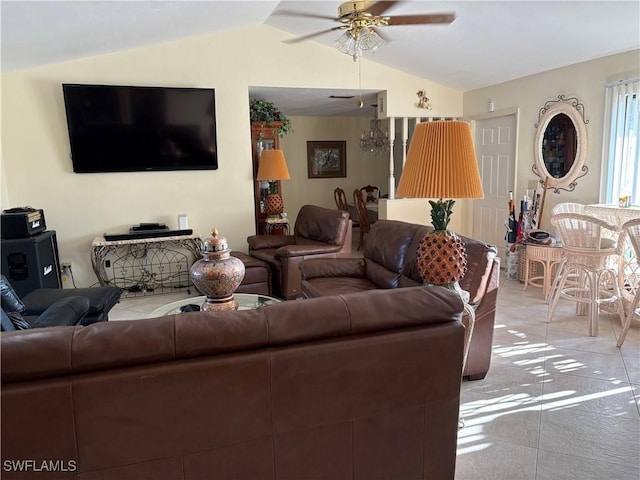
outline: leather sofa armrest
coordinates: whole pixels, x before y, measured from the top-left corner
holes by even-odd
[[[25,306],[12,287],[4,275],[0,275],[0,291],[1,305],[3,309],[9,312],[19,312],[21,313],[25,311]]]
[[[342,248],[342,245],[328,245],[298,244],[300,245],[286,245],[281,247],[276,250],[275,255],[277,257],[295,257],[311,255],[327,254],[340,252]]]
[[[89,312],[90,302],[87,297],[79,296],[70,296],[57,301],[43,312],[32,325],[33,328],[38,328],[54,326],[70,326],[78,324],[83,317]]]
[[[299,267],[302,273],[302,277],[304,280],[321,277],[347,277],[364,278],[366,274],[365,262],[364,258],[339,258],[335,259],[329,258],[324,259],[308,259],[303,261]]]
[[[250,250],[269,249],[276,249],[287,245],[295,244],[295,237],[292,235],[287,235],[283,236],[279,235],[254,235],[248,237],[247,240]]]

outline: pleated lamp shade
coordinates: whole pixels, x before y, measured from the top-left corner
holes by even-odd
[[[416,125],[396,193],[397,197],[410,198],[480,198],[484,197],[470,126],[467,122],[457,121],[436,121],[420,123]]]
[[[256,179],[259,180],[286,180],[290,179],[290,175],[288,169],[283,152],[279,149],[263,150],[260,157],[258,172]]]
[[[289,180],[290,176],[283,152],[279,149],[265,150],[261,153],[258,171],[256,179],[260,181],[265,180],[273,181],[280,180]],[[265,207],[267,215],[272,216],[280,215],[284,211],[284,206],[282,198],[279,192],[277,193],[268,195],[265,200]]]
[[[434,230],[425,234],[418,246],[416,264],[419,273],[425,283],[444,286],[460,292],[459,280],[463,278],[467,269],[467,257],[465,245],[461,238],[447,229],[454,202],[453,198],[483,198],[483,191],[469,123],[457,121],[436,121],[420,123],[416,125],[398,187],[397,197],[440,199],[436,201],[430,200],[432,222]]]

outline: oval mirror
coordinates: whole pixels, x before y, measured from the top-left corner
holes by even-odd
[[[546,102],[540,113],[534,144],[534,163],[533,170],[541,179],[540,183],[553,190],[557,193],[561,190],[571,191],[575,189],[577,179],[585,175],[589,169],[585,166],[587,138],[586,125],[583,114],[583,105],[574,98],[565,100],[561,94],[556,101]]]

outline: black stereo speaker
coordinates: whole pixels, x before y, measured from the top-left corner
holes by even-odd
[[[10,282],[17,294],[21,297],[38,288],[62,288],[59,264],[57,241],[55,231],[47,231],[29,237],[12,239],[1,239],[1,272]]]
[[[20,207],[4,210],[0,216],[0,234],[2,238],[21,238],[34,235],[42,232],[46,230],[46,224],[43,210],[39,209],[34,209],[30,207]]]

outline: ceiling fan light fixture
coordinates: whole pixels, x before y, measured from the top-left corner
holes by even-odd
[[[358,40],[354,36],[351,30],[347,30],[335,41],[334,46],[342,53],[352,56],[355,60],[362,55],[362,50],[358,44]]]
[[[354,61],[362,55],[363,51],[371,50],[373,53],[387,42],[380,37],[374,29],[370,27],[361,27],[357,29],[351,28],[343,33],[334,44],[339,51],[353,57]]]
[[[368,27],[363,27],[359,29],[357,43],[361,50],[371,50],[374,52],[380,47],[386,44],[386,41],[378,35],[376,31],[372,28]]]

